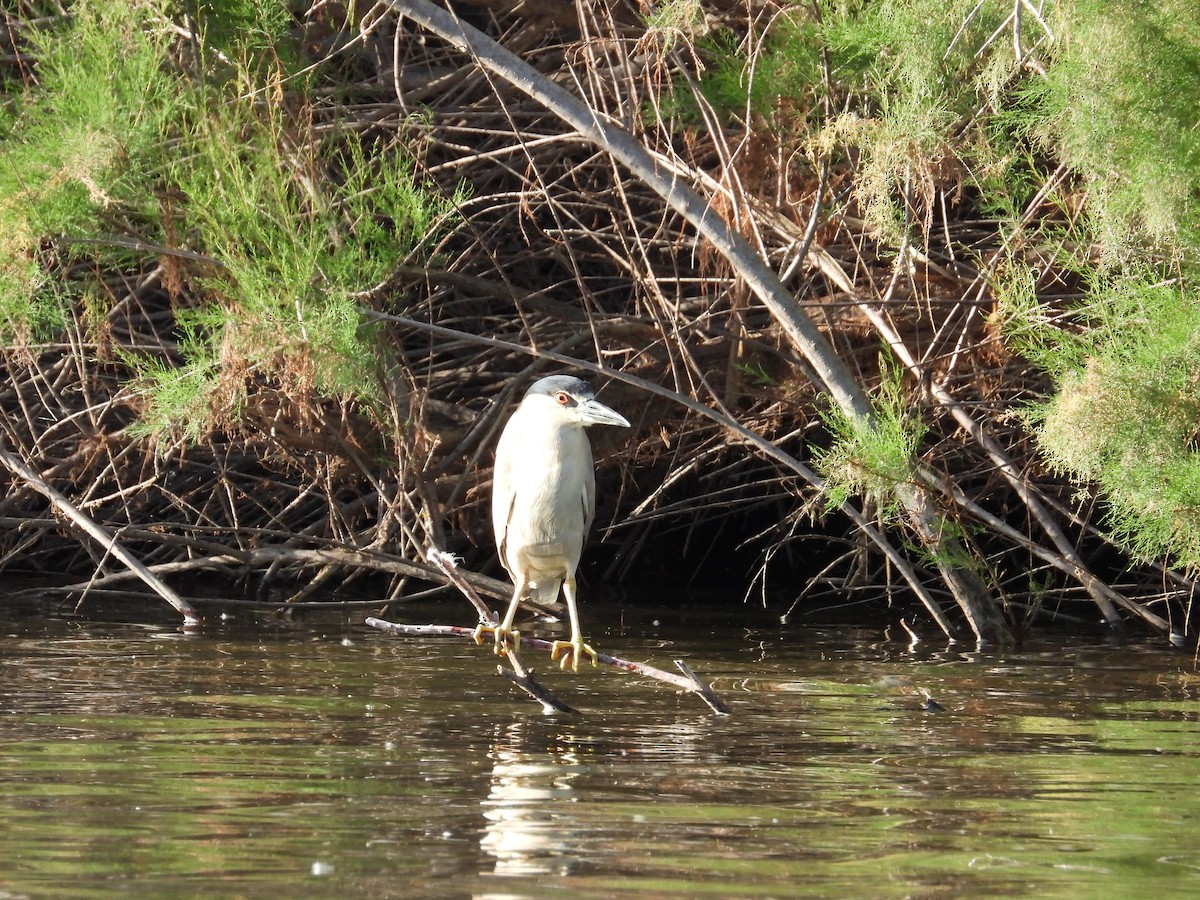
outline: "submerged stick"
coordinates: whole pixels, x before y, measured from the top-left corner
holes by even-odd
[[[731,711],[713,690],[682,660],[675,660],[675,664],[683,672],[682,676],[644,664],[598,652],[596,656],[597,663],[664,682],[698,696],[718,715],[730,715]],[[426,551],[429,561],[443,571],[446,576],[475,606],[483,622],[495,625],[496,617],[459,571],[453,556],[435,548]],[[474,637],[475,630],[464,626],[412,625],[393,623],[372,617],[366,620],[367,625],[396,634],[462,636]],[[552,642],[537,638],[521,636],[520,644],[542,650],[551,651],[554,646]],[[516,678],[508,676],[545,705],[545,700]],[[522,676],[519,660],[513,660],[518,677]],[[541,684],[533,681],[536,688],[549,694]],[[507,655],[512,658],[511,648]],[[525,674],[531,681],[532,676]]]
[[[556,711],[570,713],[579,713],[553,694],[534,678],[510,649],[505,655],[513,666],[512,672],[497,666],[498,673],[507,678],[523,690],[533,699],[541,703],[546,712]],[[369,626],[397,635],[438,636],[464,637],[473,639],[475,629],[462,626],[432,625],[414,625],[392,622],[369,616],[364,622]],[[537,647],[542,644],[549,648],[549,642],[522,638],[521,643]]]
[[[564,702],[533,678],[532,674],[527,671],[517,669],[518,663],[512,659],[511,652],[508,656],[514,667],[511,671],[497,665],[497,672],[523,690],[532,699],[542,704],[544,713],[559,712],[574,714],[580,712]]]
[[[674,660],[675,664],[685,675],[679,675],[645,664],[597,652],[597,663],[667,683],[687,692],[696,694],[718,715],[730,715],[731,711],[710,686],[703,682],[683,660]],[[366,621],[366,625],[397,635],[466,637],[473,638],[475,630],[471,627],[447,625],[417,625],[391,622],[370,616]],[[554,648],[552,641],[522,635],[521,645],[548,652]],[[534,695],[536,699],[543,699]]]
[[[674,659],[674,663],[693,685],[693,691],[719,715],[730,715],[731,711],[707,683],[700,679],[693,669],[683,659]]]
[[[529,696],[542,704],[544,713],[557,712],[578,713],[536,680],[521,662],[516,647],[509,647],[504,654],[512,667],[511,673],[498,665],[498,672],[508,678]],[[468,599],[476,609],[482,623],[493,625],[498,624],[496,616],[458,569],[454,556],[432,546],[426,553],[429,562],[438,568]],[[469,630],[470,637],[475,640],[475,630]],[[368,619],[368,624],[381,621]]]

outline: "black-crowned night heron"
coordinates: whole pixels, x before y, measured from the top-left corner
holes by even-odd
[[[483,633],[493,631],[497,655],[519,645],[519,634],[511,628],[521,599],[532,594],[542,603],[554,603],[561,586],[570,616],[571,640],[553,642],[552,661],[562,656],[561,668],[569,663],[576,672],[580,656],[586,654],[595,666],[597,653],[583,641],[577,611],[575,573],[595,509],[595,476],[592,452],[584,427],[595,424],[629,427],[630,423],[621,415],[597,401],[589,383],[575,377],[559,375],[541,378],[530,387],[504,428],[497,446],[493,481],[492,520],[500,559],[516,586],[504,620],[497,626],[479,625],[474,638],[481,644]]]

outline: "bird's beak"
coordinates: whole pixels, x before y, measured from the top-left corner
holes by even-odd
[[[626,427],[630,427],[629,421],[617,412],[593,399],[589,399],[581,402],[578,406],[578,411],[584,425],[600,424]]]

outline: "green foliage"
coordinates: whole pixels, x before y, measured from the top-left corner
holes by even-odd
[[[223,262],[225,268],[206,283],[221,299],[219,311],[196,321],[201,326],[184,353],[189,371],[204,372],[219,358],[239,360],[235,380],[250,372],[292,380],[302,389],[372,401],[383,361],[352,295],[378,283],[446,218],[462,198],[440,198],[414,181],[410,161],[379,146],[369,148],[316,139],[279,107],[226,102],[214,105],[193,137],[191,150],[170,172],[185,197],[200,245]],[[202,378],[194,384],[214,390],[221,383]]]
[[[1070,340],[1060,329],[1061,315],[1044,306],[1037,292],[1036,275],[1028,266],[1014,262],[999,269],[993,283],[995,308],[989,322],[1004,334],[1008,347],[1051,375],[1056,381],[1065,376],[1072,367],[1079,365],[1081,354],[1080,346]]]
[[[1078,312],[1078,321],[1088,326],[1073,332],[1058,331],[1057,363],[1061,376],[1058,394],[1033,414],[1040,445],[1056,469],[1096,482],[1105,493],[1109,508],[1108,524],[1115,537],[1144,560],[1170,556],[1190,567],[1200,566],[1200,453],[1195,442],[1200,421],[1200,293],[1182,291],[1177,285],[1127,277],[1098,284]]]
[[[1042,121],[1036,132],[1044,144],[1083,176],[1089,189],[1088,214],[1109,264],[1140,257],[1143,247],[1196,261],[1200,258],[1200,131],[1197,127],[1197,86],[1200,82],[1200,21],[1192,0],[1163,0],[1154,4],[1135,0],[1077,0],[1067,5],[1069,34],[1060,42],[1061,52],[1049,72],[1042,98]]]
[[[907,414],[908,405],[901,381],[902,369],[881,359],[882,380],[873,398],[872,420],[850,416],[835,407],[824,413],[825,422],[835,439],[828,449],[815,448],[813,454],[816,467],[826,481],[825,493],[828,509],[837,509],[853,496],[867,496],[875,502],[881,516],[886,518],[898,512],[900,502],[895,492],[896,486],[914,481],[914,462],[925,433],[924,425]]]
[[[1043,78],[1027,80],[1012,94],[995,131],[1064,162],[1074,171],[1083,211],[1040,226],[1040,246],[1058,248],[1051,262],[1091,285],[1081,305],[1061,313],[1044,308],[1038,300],[1033,274],[1017,260],[1006,266],[997,286],[997,321],[1014,347],[1054,377],[1057,393],[1030,413],[1040,446],[1055,469],[1101,489],[1110,533],[1136,556],[1147,560],[1168,557],[1193,568],[1200,564],[1200,461],[1195,435],[1200,418],[1200,298],[1193,287],[1200,246],[1200,138],[1196,126],[1196,86],[1200,81],[1200,30],[1191,3],[1077,0],[1059,5],[1053,27],[1059,37]],[[991,186],[993,195],[1022,196],[1010,182]],[[1098,251],[1083,256],[1077,247]]]
[[[775,387],[778,383],[778,379],[768,372],[761,362],[742,362],[736,364],[737,371],[754,385],[762,387]]]
[[[1017,82],[996,105],[991,115],[981,117],[978,122],[977,145],[987,149],[972,156],[972,176],[981,213],[997,222],[1001,228],[1011,232],[1021,220],[1029,199],[1038,196],[1050,173],[1045,154],[1034,134],[1043,121],[1042,103],[1045,91],[1045,82],[1039,79]],[[1037,223],[1042,227],[1057,227],[1055,217],[1047,216]],[[1060,201],[1059,195],[1053,193],[1045,199],[1050,205]],[[1067,214],[1061,220],[1071,220]]]
[[[667,0],[650,10],[646,17],[647,31],[658,35],[664,49],[670,49],[681,37],[690,37],[702,29],[704,22],[704,15],[701,0]]]
[[[829,121],[817,140],[826,153],[855,150],[860,157],[855,193],[865,220],[885,243],[897,244],[913,232],[902,200],[907,196],[932,209],[936,192],[986,177],[1001,161],[976,114],[982,102],[992,102],[1016,67],[1010,41],[995,41],[1012,7],[972,0],[892,0],[880,3],[828,4],[826,36],[837,71],[851,74],[844,87],[857,95],[856,112]],[[1037,28],[1026,22],[1021,33]]]
[[[1200,303],[1193,289],[1165,286],[1172,278],[1193,284],[1200,255],[1200,138],[1196,108],[1200,71],[1200,22],[1189,0],[1058,0],[1021,8],[1019,24],[1012,3],[974,0],[829,2],[789,6],[758,33],[739,38],[720,32],[701,42],[703,97],[723,118],[852,173],[851,190],[861,216],[885,248],[929,234],[931,212],[939,193],[971,188],[981,209],[1014,236],[1012,257],[997,269],[994,323],[1001,326],[1012,345],[1056,379],[1058,395],[1035,416],[1040,444],[1058,469],[1100,486],[1109,500],[1109,526],[1138,556],[1172,555],[1192,566],[1200,564],[1200,471],[1195,443],[1200,414],[1196,389],[1200,376]],[[889,486],[908,477],[906,466],[913,450],[900,410],[883,396],[873,424],[831,418],[838,441],[821,459],[835,503],[855,491],[885,498]],[[1094,284],[1084,305],[1066,314],[1043,306],[1035,277],[1019,255],[1034,244],[1041,265]],[[1072,173],[1059,191],[1043,191],[1060,162]],[[1024,216],[1036,196],[1040,215],[1032,221]],[[688,109],[677,90],[677,111]]]
[[[789,15],[779,19],[765,37],[764,44],[748,58],[726,33],[717,33],[708,44],[715,63],[703,84],[706,97],[716,110],[729,118],[744,119],[748,114],[776,129],[787,128],[798,115],[804,120],[815,103],[822,78],[822,62],[816,26],[805,17]]]
[[[991,41],[1010,11],[997,4],[978,4],[976,0],[895,0],[847,3],[821,0],[814,11],[807,4],[787,8],[753,44],[719,33],[700,46],[708,65],[700,86],[705,98],[722,116],[802,142],[813,152],[835,157],[856,156],[859,171],[853,188],[867,222],[885,240],[898,244],[908,230],[899,200],[906,191],[929,200],[937,188],[962,181],[968,170],[982,177],[1000,164],[979,124],[964,134],[961,123],[971,122],[982,98],[993,98],[1010,79],[1015,65],[1011,43]],[[672,111],[686,114],[690,108],[683,89],[674,92]],[[1037,25],[1025,23],[1021,33],[1036,31]]]
[[[288,71],[299,67],[299,60],[293,50],[288,32],[297,25],[289,8],[291,4],[277,0],[181,0],[181,4],[193,21],[200,23],[204,34],[201,49],[208,54],[217,54],[246,63],[257,61],[265,62],[279,60]]]
[[[223,387],[220,360],[213,352],[210,338],[212,309],[193,313],[183,312],[177,318],[180,334],[180,349],[185,361],[182,366],[154,357],[122,354],[129,365],[138,373],[145,399],[143,413],[129,431],[135,436],[149,436],[179,432],[188,442],[195,442],[205,434],[215,412],[213,405],[219,398],[225,408],[221,410],[221,418],[235,419],[245,397],[244,384],[238,384],[233,391]]]
[[[42,88],[12,103],[4,136],[4,164],[0,166],[0,316],[0,326],[11,336],[32,334],[56,318],[47,311],[64,296],[46,289],[48,281],[39,260],[38,246],[43,236],[85,235],[144,227],[150,196],[145,192],[140,173],[156,163],[167,127],[181,116],[179,79],[162,70],[166,25],[149,3],[110,2],[78,2],[69,26],[32,34]]]
[[[400,146],[364,145],[356,134],[316,133],[291,31],[294,23],[286,5],[270,0],[211,0],[184,3],[195,32],[185,43],[171,19],[177,7],[166,0],[79,0],[73,17],[37,39],[39,86],[20,99],[4,127],[6,165],[0,168],[0,311],[12,340],[44,335],[63,322],[62,305],[86,290],[64,284],[60,254],[43,250],[48,237],[57,250],[79,246],[112,266],[128,262],[129,248],[107,239],[114,234],[163,245],[180,243],[221,263],[189,278],[197,308],[178,312],[180,363],[129,357],[144,395],[143,433],[178,430],[194,440],[214,424],[237,419],[251,382],[265,382],[319,396],[353,397],[371,403],[387,360],[364,320],[356,295],[376,285],[449,222],[462,196],[444,198],[414,180],[412,162]]]

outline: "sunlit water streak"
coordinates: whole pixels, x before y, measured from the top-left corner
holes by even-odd
[[[656,625],[626,611],[589,633],[605,650],[665,666],[686,656],[735,710],[727,719],[664,686],[602,671],[560,674],[539,659],[547,684],[587,715],[546,717],[494,674],[495,657],[458,641],[397,639],[354,624],[285,626],[249,622],[193,637],[162,628],[63,620],[0,622],[0,844],[5,852],[0,891],[17,896],[100,896],[133,889],[147,896],[547,896],[564,889],[583,896],[1133,896],[1199,893],[1200,684],[1191,658],[1154,647],[1034,647],[990,654],[889,644],[873,631],[720,627],[704,617],[681,617]]]

